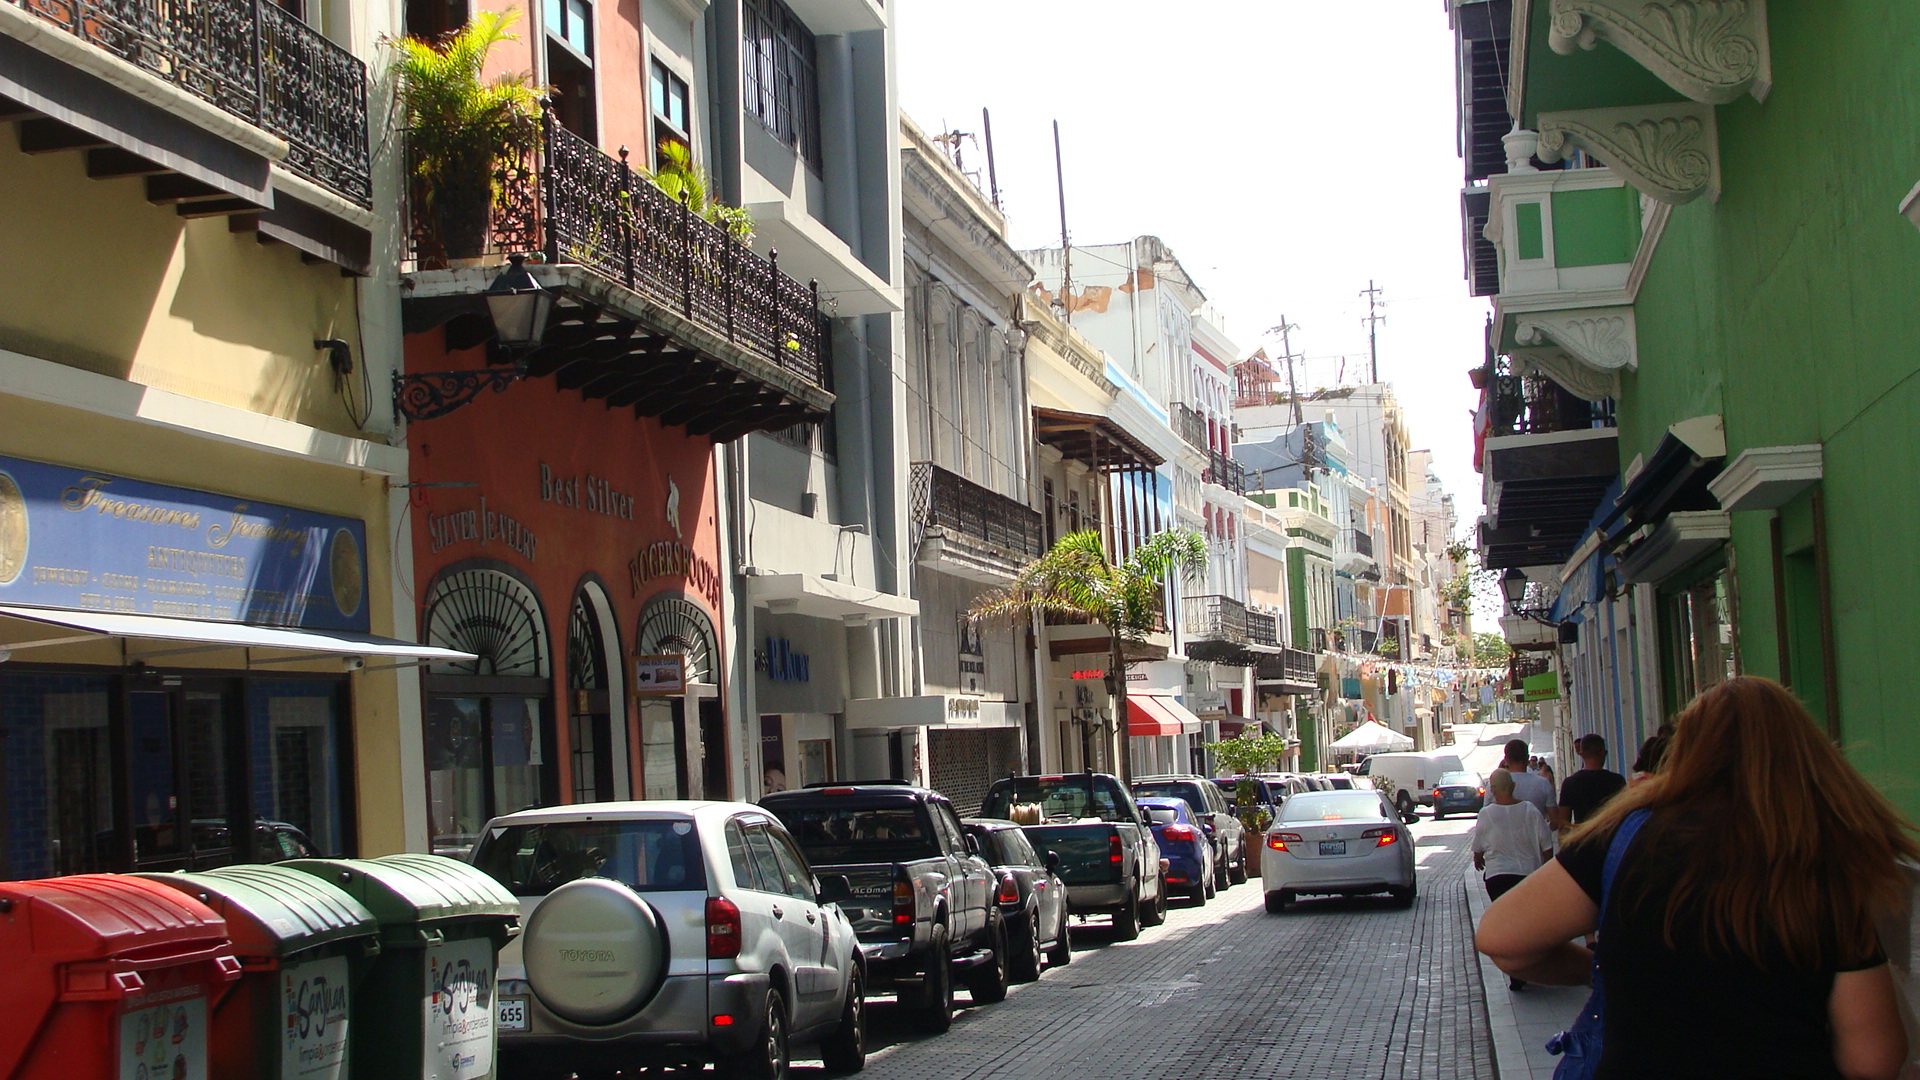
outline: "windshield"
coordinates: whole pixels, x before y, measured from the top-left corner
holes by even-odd
[[[1481,778],[1476,773],[1460,771],[1444,773],[1439,782],[1440,786],[1461,786],[1478,787]]]
[[[519,897],[544,896],[561,885],[583,877],[599,877],[618,880],[641,891],[706,890],[704,866],[693,822],[681,819],[533,823],[495,828],[482,839],[473,856],[474,863]]]
[[[1074,776],[1013,778],[996,784],[986,797],[981,816],[1006,818],[1024,824],[1067,821],[1090,817],[1109,822],[1122,820],[1123,801],[1115,781],[1108,777],[1082,774]]]
[[[798,807],[787,805],[769,807],[783,822],[813,865],[905,861],[937,857],[941,853],[930,824],[916,805],[910,803],[873,807]]]
[[[1361,819],[1380,819],[1382,815],[1378,793],[1355,791],[1339,792],[1306,792],[1295,796],[1282,806],[1279,816],[1280,822],[1305,823],[1326,820]]]
[[[1136,799],[1145,797],[1176,798],[1188,802],[1190,806],[1197,805],[1205,806],[1202,797],[1193,789],[1198,785],[1188,782],[1145,782],[1135,784],[1133,789]]]

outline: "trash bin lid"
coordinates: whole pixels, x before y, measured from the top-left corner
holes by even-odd
[[[32,954],[44,962],[100,960],[137,952],[144,960],[172,952],[197,953],[225,944],[229,930],[221,916],[191,896],[136,876],[93,874],[27,881],[0,882],[0,908],[6,911],[0,922],[0,955]]]
[[[518,918],[521,909],[518,899],[484,871],[456,859],[428,854],[401,854],[372,859],[309,859],[288,861],[277,865],[318,876],[355,897],[383,924],[424,923],[472,917]]]
[[[375,935],[379,928],[373,914],[352,896],[315,875],[273,865],[237,865],[204,872],[140,875],[190,895],[225,917],[236,953],[244,957],[281,957],[332,943]]]

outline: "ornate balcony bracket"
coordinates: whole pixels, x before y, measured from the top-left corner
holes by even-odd
[[[1585,400],[1597,401],[1618,395],[1618,371],[1637,369],[1637,330],[1632,307],[1609,307],[1523,313],[1514,317],[1514,346],[1511,355]]]
[[[1540,114],[1539,158],[1546,161],[1562,160],[1569,148],[1578,148],[1598,157],[1636,189],[1655,200],[1679,206],[1704,194],[1717,200],[1721,186],[1714,106],[1690,102],[1684,103],[1546,113]]]
[[[449,414],[470,403],[486,390],[501,392],[526,376],[525,364],[478,369],[417,373],[395,373],[393,389],[395,412],[409,421],[432,420]]]
[[[1611,43],[1681,94],[1700,103],[1725,104],[1749,93],[1763,102],[1772,84],[1765,0],[1552,0],[1549,44],[1555,52],[1569,56],[1579,49],[1593,50],[1600,41]]]

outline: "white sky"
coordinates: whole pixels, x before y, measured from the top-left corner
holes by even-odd
[[[999,181],[1015,247],[1057,246],[1060,241],[1050,122],[1061,122],[1069,228],[1076,244],[1107,243],[1149,233],[1165,239],[1226,319],[1228,332],[1244,352],[1283,318],[1297,325],[1292,347],[1306,356],[1301,389],[1335,384],[1345,359],[1346,382],[1363,381],[1367,354],[1364,290],[1370,277],[1384,289],[1386,322],[1379,329],[1380,371],[1409,410],[1415,448],[1428,447],[1467,528],[1480,512],[1480,476],[1472,469],[1470,415],[1476,399],[1466,373],[1482,361],[1486,302],[1469,296],[1462,269],[1458,196],[1464,170],[1456,150],[1453,43],[1442,0],[1203,0],[1182,4],[1114,0],[1095,5],[1052,0],[889,0],[897,27],[902,108],[926,131],[981,131],[981,107],[991,108]],[[968,142],[965,163],[984,172],[984,153]]]

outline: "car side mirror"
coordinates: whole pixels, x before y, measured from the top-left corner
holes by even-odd
[[[1057,851],[1050,850],[1045,853],[1044,860],[1044,865],[1048,871],[1057,874],[1059,872],[1063,862],[1062,858]]]
[[[828,903],[843,904],[850,902],[853,898],[849,877],[842,875],[828,875],[819,879],[819,886],[817,896],[818,902],[824,904]]]

